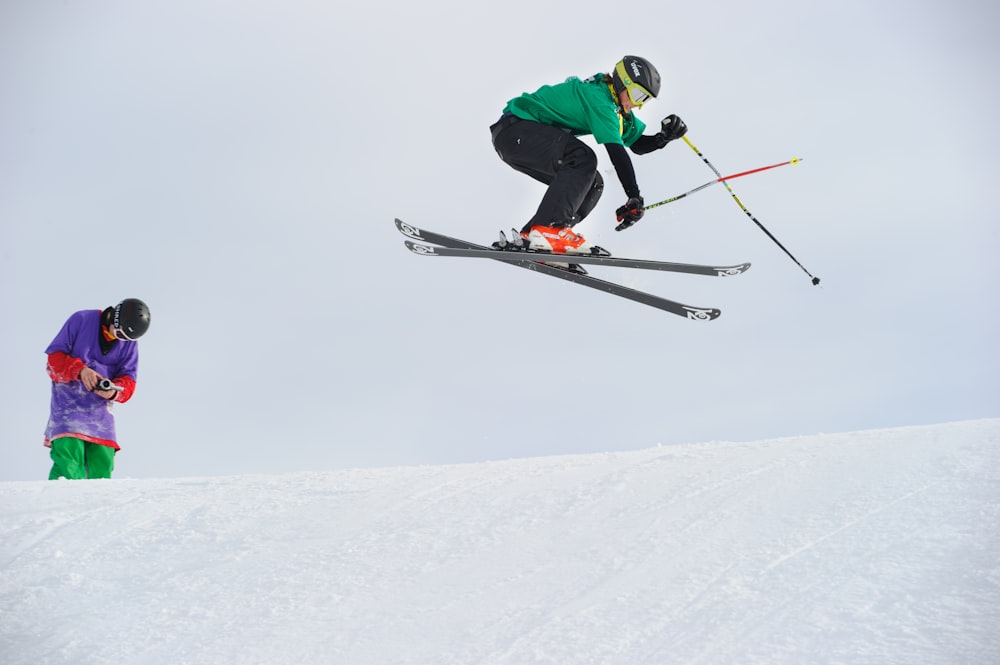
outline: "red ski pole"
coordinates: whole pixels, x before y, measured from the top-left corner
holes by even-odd
[[[646,210],[667,204],[682,199],[689,195],[702,190],[717,183],[726,181],[772,169],[789,164],[796,165],[802,160],[799,158],[792,158],[790,160],[780,163],[762,167],[718,178],[679,195],[651,204],[644,206]]]

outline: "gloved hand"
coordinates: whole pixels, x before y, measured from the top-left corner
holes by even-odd
[[[640,220],[644,214],[644,202],[642,196],[629,198],[625,205],[619,207],[616,211],[616,218],[620,223],[614,230],[621,231],[630,227]]]
[[[670,139],[661,131],[648,137],[648,142],[650,146],[649,151],[661,149],[669,143]]]
[[[661,133],[668,142],[681,138],[687,133],[687,126],[677,115],[672,114],[661,120]]]

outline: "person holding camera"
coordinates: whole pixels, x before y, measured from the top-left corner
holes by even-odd
[[[51,449],[50,455],[53,463],[48,479],[110,478],[114,467],[114,455],[121,448],[117,444],[113,408],[115,402],[124,403],[130,399],[135,389],[138,364],[138,340],[150,326],[150,310],[142,300],[130,298],[103,310],[82,310],[71,315],[46,350],[48,372],[52,382],[50,416],[45,432],[45,445]]]

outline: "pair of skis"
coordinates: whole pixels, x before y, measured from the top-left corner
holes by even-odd
[[[717,318],[721,313],[719,309],[691,306],[568,269],[546,264],[555,259],[564,262],[568,259],[577,264],[612,266],[714,276],[728,276],[740,274],[750,267],[749,263],[725,266],[715,266],[634,259],[604,256],[580,255],[567,256],[527,250],[510,251],[494,249],[418,228],[397,218],[395,222],[397,229],[410,240],[404,241],[407,248],[414,253],[422,256],[449,256],[487,258],[555,277],[609,293],[693,320],[705,321]]]

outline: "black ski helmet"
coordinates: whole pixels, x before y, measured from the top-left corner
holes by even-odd
[[[612,82],[616,96],[620,94],[622,90],[628,90],[632,100],[636,105],[641,105],[647,95],[655,98],[660,94],[661,78],[656,68],[647,59],[637,56],[627,55],[616,64],[612,76]],[[639,90],[635,90],[638,85]]]
[[[148,307],[143,301],[133,298],[127,298],[114,307],[113,316],[113,327],[129,340],[135,341],[147,332],[150,325],[150,311]]]

